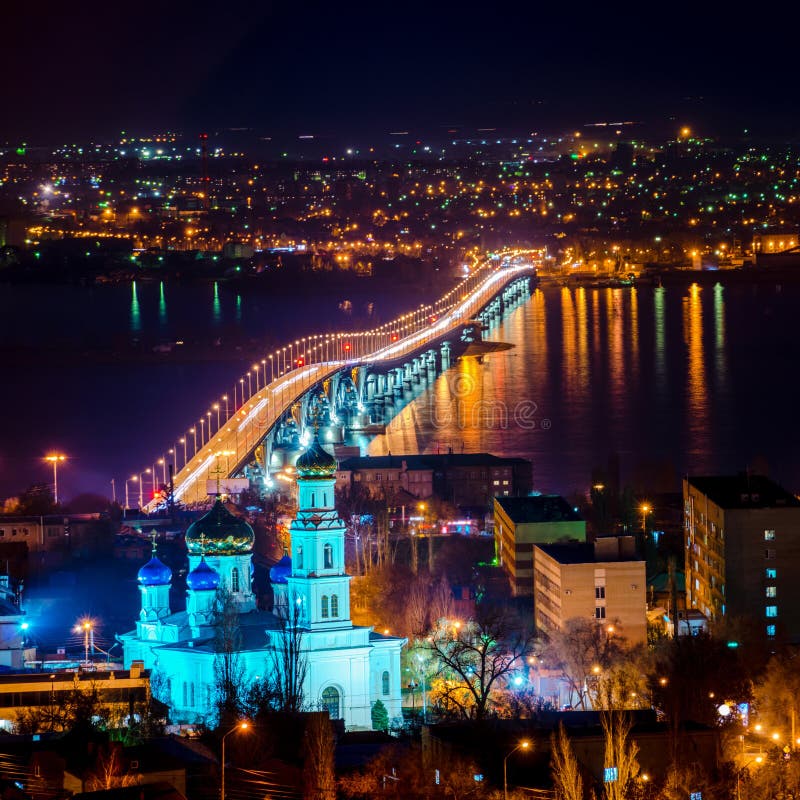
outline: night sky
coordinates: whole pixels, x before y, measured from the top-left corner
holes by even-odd
[[[0,116],[0,140],[53,143],[63,139],[113,136],[123,129],[139,133],[156,130],[248,126],[273,134],[323,133],[368,136],[408,126],[433,133],[454,126],[492,126],[539,130],[600,120],[634,119],[668,124],[671,118],[714,130],[741,126],[762,132],[792,132],[798,122],[795,53],[798,14],[759,2],[742,15],[732,3],[715,8],[699,3],[583,4],[398,2],[369,4],[298,2],[102,2],[58,3],[48,1],[4,5],[0,37],[3,112]]]

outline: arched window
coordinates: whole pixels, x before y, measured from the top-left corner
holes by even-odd
[[[329,618],[329,600],[327,595],[323,595],[321,599],[321,618]]]
[[[234,567],[231,572],[231,592],[240,592],[240,586],[239,573],[238,568]]]
[[[339,616],[338,600],[338,596],[335,594],[330,597],[331,616],[335,618]]]
[[[297,564],[297,569],[303,569],[303,550],[302,545],[298,545],[296,552]]]
[[[331,569],[333,566],[333,549],[331,544],[327,543],[324,547],[324,556],[323,567],[326,569]]]
[[[382,673],[382,695],[390,695],[390,674],[387,670]]]
[[[322,693],[322,705],[324,709],[328,711],[330,719],[335,720],[340,718],[340,695],[337,689],[333,687],[327,687]]]

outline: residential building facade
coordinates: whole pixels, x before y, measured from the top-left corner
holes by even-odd
[[[647,623],[645,561],[636,554],[635,541],[633,536],[613,536],[598,539],[593,543],[536,544],[533,548],[534,593],[534,618],[537,629],[545,632],[561,630],[570,618],[589,618],[607,626],[631,644],[646,642]]]
[[[497,497],[494,502],[494,527],[495,545],[498,561],[507,574],[515,596],[529,596],[533,594],[533,544],[575,541],[586,542],[586,524],[577,511],[564,498],[557,495],[539,495],[527,497]]]
[[[791,642],[800,642],[800,500],[778,484],[763,476],[741,474],[736,476],[687,477],[683,483],[687,607],[697,609],[712,621],[727,617],[757,620],[767,638],[781,637]]]
[[[532,463],[522,458],[502,458],[486,453],[447,453],[447,454],[383,456],[350,458],[340,461],[337,472],[337,488],[350,488],[357,484],[364,485],[373,496],[383,495],[390,499],[403,492],[420,500],[435,497],[459,507],[488,507],[494,497],[520,497],[528,494],[532,487]]]

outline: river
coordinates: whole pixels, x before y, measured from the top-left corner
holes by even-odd
[[[792,489],[800,488],[797,432],[792,420],[797,403],[795,320],[800,303],[800,285],[759,285],[609,289],[553,288],[538,290],[488,335],[515,345],[512,350],[488,357],[482,364],[470,359],[459,362],[402,412],[370,446],[370,453],[481,451],[532,458],[536,489],[566,493],[589,486],[592,469],[618,453],[624,478],[651,489],[675,487],[680,474],[765,469]],[[295,299],[243,293],[222,285],[168,286],[154,283],[92,288],[0,287],[0,347],[4,360],[0,438],[0,497],[53,476],[42,455],[54,448],[70,456],[59,469],[59,488],[63,498],[88,490],[109,495],[113,477],[118,500],[123,499],[125,478],[154,463],[225,391],[232,395],[236,381],[267,344],[348,324],[349,316],[338,307],[340,299],[301,292]],[[395,296],[381,319],[413,303],[408,296]]]

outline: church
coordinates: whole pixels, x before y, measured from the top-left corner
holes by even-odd
[[[286,627],[295,628],[307,666],[303,689],[304,703],[309,710],[327,709],[332,719],[342,719],[349,730],[371,729],[371,708],[380,699],[392,719],[401,716],[401,650],[407,640],[375,633],[371,628],[353,625],[350,616],[350,578],[345,571],[344,526],[334,506],[335,460],[316,439],[297,461],[298,513],[291,526],[291,558],[287,553],[269,572],[275,600],[272,612],[258,610],[251,584],[254,533],[249,524],[231,514],[217,497],[212,509],[188,528],[186,536],[190,570],[187,576],[186,610],[173,612],[169,603],[171,571],[158,557],[154,546],[151,560],[138,571],[141,609],[135,629],[118,637],[123,644],[125,668],[138,660],[164,678],[173,723],[212,722],[215,712],[215,599],[220,588],[227,589],[236,605],[240,632],[238,658],[248,681],[265,678],[281,662],[274,654],[286,645]]]

